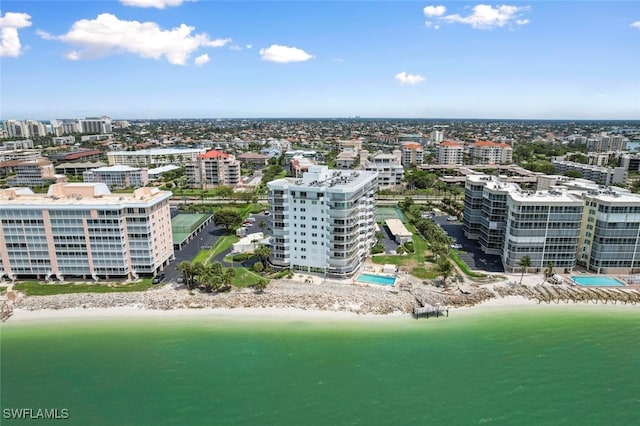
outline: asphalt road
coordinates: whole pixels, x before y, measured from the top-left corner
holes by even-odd
[[[213,224],[213,222],[208,225],[188,243],[181,250],[174,252],[175,260],[170,263],[163,271],[166,277],[162,284],[176,282],[178,277],[181,275],[176,269],[177,265],[183,261],[192,261],[200,251],[210,248],[225,233],[224,229]],[[259,232],[263,232],[267,237],[268,231],[266,226],[263,230],[259,225],[262,220],[268,225],[268,215],[249,215],[255,217],[255,221],[253,225],[247,229],[247,234]],[[222,260],[232,250],[230,249],[211,259],[211,262],[219,262],[226,266],[228,265]]]

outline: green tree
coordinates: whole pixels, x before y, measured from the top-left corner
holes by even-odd
[[[449,259],[445,257],[441,257],[438,261],[437,269],[439,274],[442,276],[442,280],[445,285],[446,285],[446,281],[449,276],[451,276],[454,270],[453,266]]]
[[[242,217],[240,213],[234,209],[224,208],[215,212],[213,220],[215,225],[222,226],[227,230],[237,227],[242,223]]]
[[[554,262],[549,262],[547,267],[544,272],[545,278],[547,278],[552,277],[554,273],[554,269],[555,265]]]
[[[520,285],[522,282],[523,276],[525,272],[531,265],[531,258],[528,256],[523,256],[519,261],[519,265],[522,269],[521,279],[520,280]]]
[[[259,273],[263,271],[264,270],[264,266],[262,262],[258,261],[253,266],[254,271]]]
[[[268,247],[264,245],[260,245],[260,246],[256,248],[254,254],[260,258],[262,263],[265,265],[271,255],[271,251]]]
[[[181,273],[185,284],[186,288],[190,290],[194,288],[195,282],[195,278],[193,264],[188,261],[183,261],[178,264],[176,269]]]
[[[264,231],[265,227],[266,229],[267,223],[263,220],[261,220],[258,225],[260,229]]]
[[[253,285],[253,287],[256,291],[258,293],[263,293],[266,288],[268,284],[268,281],[265,279],[260,279],[257,283]]]

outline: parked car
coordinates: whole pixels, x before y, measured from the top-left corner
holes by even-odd
[[[183,284],[184,282],[184,278],[183,276],[179,276],[176,281],[179,284]]]
[[[462,246],[463,245],[455,243],[457,244],[452,244],[449,246],[453,249],[462,249]]]
[[[451,221],[457,221],[457,217],[455,216],[449,216],[447,219],[447,221],[453,222]]]
[[[153,284],[158,284],[163,281],[165,277],[164,273],[160,273],[153,278],[152,283]]]

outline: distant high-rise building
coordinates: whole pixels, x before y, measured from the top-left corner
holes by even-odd
[[[96,118],[87,118],[78,120],[79,127],[79,131],[82,133],[100,134],[111,133],[112,129],[111,119],[108,117],[103,117],[99,118],[95,117]]]
[[[447,165],[451,164],[454,165],[459,164],[459,165],[463,164],[463,158],[464,148],[462,143],[451,141],[445,141],[440,143],[438,148],[437,155],[438,164],[443,165]]]
[[[412,142],[405,142],[401,144],[402,159],[401,163],[403,166],[418,165],[423,165],[424,150],[422,145],[418,143]]]
[[[510,145],[503,143],[498,143],[490,141],[478,141],[469,146],[469,155],[472,164],[490,165],[509,164],[513,162],[512,158],[513,150]]]
[[[25,125],[28,131],[29,137],[43,137],[47,134],[45,125],[39,121],[33,120],[25,120]]]
[[[431,133],[431,140],[432,144],[438,144],[444,141],[444,131],[436,129],[434,129]]]
[[[7,133],[7,137],[10,138],[14,137],[25,138],[29,137],[29,131],[27,126],[24,122],[16,120],[7,120],[3,122],[3,128]]]
[[[194,187],[199,187],[205,189],[221,185],[235,186],[240,182],[241,170],[240,163],[234,156],[218,150],[212,150],[205,153],[198,155],[194,162],[186,166],[187,182]]]
[[[596,152],[617,151],[625,151],[627,145],[628,139],[622,135],[612,134],[608,134],[604,133],[592,138],[587,139],[587,152],[598,151]]]

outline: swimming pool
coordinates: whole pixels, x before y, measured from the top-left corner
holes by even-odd
[[[618,280],[614,278],[605,276],[571,276],[572,280],[581,286],[624,286],[625,284]]]
[[[364,273],[358,277],[357,281],[361,282],[377,284],[391,286],[395,284],[396,278],[394,277],[376,275],[372,274],[368,274]]]

